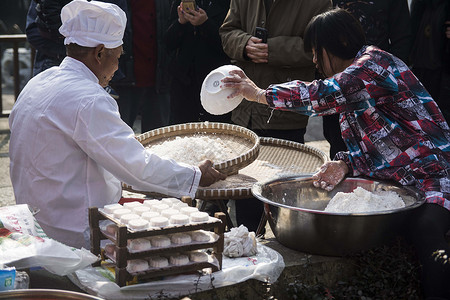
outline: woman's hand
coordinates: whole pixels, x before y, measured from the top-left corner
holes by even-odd
[[[312,176],[314,186],[320,188],[330,191],[345,178],[345,176],[349,171],[347,166],[344,161],[340,160],[336,161],[331,161],[327,162],[321,166],[320,170]]]
[[[199,184],[200,186],[205,187],[210,185],[220,180],[224,180],[227,176],[226,175],[221,173],[213,167],[213,163],[209,160],[204,160],[199,166],[201,173],[202,173]]]
[[[206,13],[203,9],[199,8],[197,9],[199,10],[186,10],[184,14],[185,19],[189,22],[194,26],[199,26],[203,24],[208,18],[207,14]]]
[[[258,88],[255,83],[248,78],[243,71],[239,70],[233,70],[229,72],[230,76],[222,79],[223,84],[222,84],[221,88],[230,88],[236,90],[231,94],[227,98],[231,99],[239,95],[241,95],[249,101],[258,102],[258,103],[267,104],[265,94],[265,90]]]

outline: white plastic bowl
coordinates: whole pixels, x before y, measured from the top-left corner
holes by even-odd
[[[201,92],[201,103],[204,109],[209,113],[215,115],[220,115],[225,114],[231,111],[237,107],[241,102],[243,100],[243,96],[238,96],[231,99],[226,98],[235,90],[228,88],[221,88],[220,85],[222,84],[221,80],[226,77],[229,76],[229,72],[233,70],[242,70],[238,67],[233,65],[224,65],[210,72],[205,78],[202,85]]]

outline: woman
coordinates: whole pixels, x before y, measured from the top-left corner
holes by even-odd
[[[219,34],[219,28],[229,10],[230,0],[196,0],[197,10],[191,10],[183,7],[184,3],[180,0],[173,0],[172,2],[168,28],[165,34],[165,44],[173,60],[170,64],[170,71],[172,79],[170,91],[170,125],[174,124],[203,121],[231,122],[231,114],[218,116],[210,114],[203,109],[200,100],[200,92],[203,81],[209,72],[220,66],[229,64],[230,60],[223,50]]]
[[[313,51],[313,60],[319,69],[328,79],[309,82],[295,81],[271,86],[266,90],[260,89],[241,72],[237,71],[223,80],[223,87],[237,89],[230,97],[241,94],[248,100],[267,104],[274,109],[290,110],[309,115],[319,115],[340,114],[341,135],[349,151],[337,153],[334,161],[326,163],[313,177],[315,186],[331,191],[346,175],[365,176],[380,180],[391,180],[404,185],[414,185],[425,194],[426,202],[408,224],[408,235],[414,244],[423,265],[422,276],[424,295],[436,299],[450,299],[450,267],[441,260],[434,260],[433,253],[437,250],[445,250],[448,256],[450,249],[444,238],[450,226],[450,130],[439,108],[419,81],[401,60],[374,46],[366,46],[363,30],[357,20],[344,10],[336,9],[316,16],[307,27],[305,37],[305,49]]]

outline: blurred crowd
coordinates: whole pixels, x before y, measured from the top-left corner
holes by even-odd
[[[303,143],[308,117],[290,112],[273,111],[262,105],[245,101],[231,113],[220,116],[208,114],[200,104],[200,91],[203,80],[210,71],[224,64],[235,64],[242,68],[258,86],[266,87],[270,84],[295,80],[312,80],[321,76],[315,69],[311,55],[303,51],[303,32],[307,23],[316,15],[333,7],[340,7],[348,10],[359,20],[365,31],[368,44],[375,45],[397,56],[409,65],[439,105],[448,121],[448,99],[450,95],[449,61],[450,57],[450,0],[417,0],[371,1],[359,0],[283,1],[263,0],[259,1],[197,0],[196,9],[187,14],[180,9],[181,0],[102,0],[116,4],[126,12],[128,20],[124,41],[124,53],[120,60],[120,67],[107,90],[117,100],[122,119],[132,127],[136,120],[141,120],[141,132],[173,124],[201,121],[215,121],[233,123],[250,128],[260,135],[281,138]],[[33,0],[5,1],[0,2],[0,30],[2,34],[25,33],[29,42],[36,52],[33,74],[59,64],[66,55],[62,37],[58,31],[60,24],[60,9],[71,0]],[[330,157],[345,147],[340,138],[337,125],[337,115],[324,118],[324,135],[331,145]],[[255,34],[256,26],[266,29],[268,40],[263,43]]]

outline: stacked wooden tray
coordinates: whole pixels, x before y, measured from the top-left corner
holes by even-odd
[[[217,213],[213,219],[211,216],[209,222],[201,222],[193,224],[173,226],[163,228],[138,231],[133,231],[96,207],[89,208],[89,217],[91,236],[91,252],[96,255],[101,255],[101,261],[93,264],[98,267],[102,261],[111,261],[115,270],[115,283],[122,287],[126,285],[130,282],[144,282],[162,276],[179,274],[203,270],[209,267],[213,272],[222,269],[222,255],[224,243],[225,214],[221,213]],[[128,261],[134,259],[141,259],[163,254],[166,255],[197,250],[205,250],[212,249],[211,257],[208,261],[200,262],[192,262],[188,264],[179,266],[171,265],[160,268],[153,268],[142,272],[130,273],[127,269]],[[144,238],[161,235],[167,235],[177,233],[184,233],[197,230],[203,230],[207,231],[214,230],[215,235],[219,237],[206,242],[200,242],[178,245],[172,245],[169,247],[159,247],[153,248],[143,251],[130,251],[128,247],[129,240],[140,238]],[[100,228],[100,221],[108,220],[116,224],[118,229],[114,236],[107,233]],[[115,256],[113,257],[107,255],[105,251],[101,246],[101,240],[108,240],[113,243],[115,250]]]

